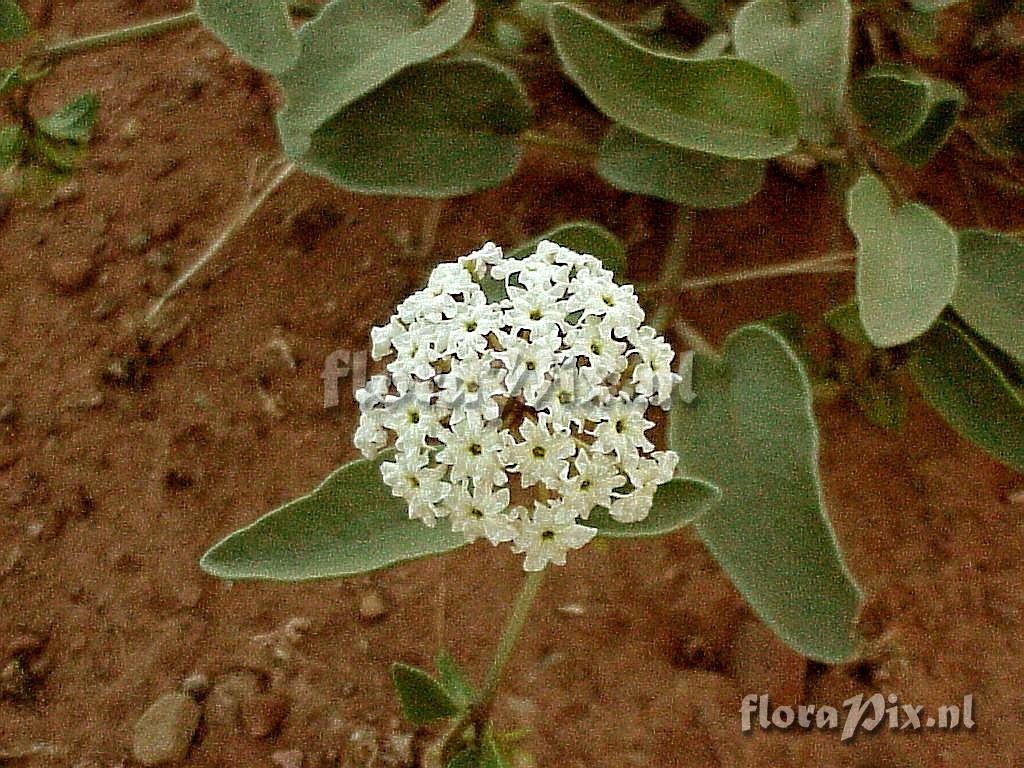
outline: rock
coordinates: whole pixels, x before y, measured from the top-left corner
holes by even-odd
[[[233,728],[239,725],[242,701],[259,694],[259,683],[256,674],[246,671],[236,671],[224,675],[213,684],[204,702],[204,714],[207,725],[212,728]]]
[[[73,293],[83,288],[90,280],[94,266],[91,258],[84,254],[76,254],[56,258],[48,263],[48,276],[52,284],[62,292]]]
[[[271,756],[271,761],[281,768],[302,768],[304,757],[303,751],[298,750],[282,750],[274,752]]]
[[[376,590],[371,590],[364,593],[360,599],[358,610],[360,618],[367,622],[373,622],[381,619],[387,614],[387,607],[383,598],[380,592]]]
[[[267,693],[249,697],[241,702],[241,719],[246,732],[252,737],[258,739],[266,738],[277,732],[288,713],[290,708],[289,701],[283,696],[273,693]]]
[[[200,707],[193,699],[182,693],[175,692],[162,695],[153,703],[136,723],[133,736],[132,751],[134,758],[145,767],[180,762],[186,757],[200,719]]]
[[[766,626],[760,620],[752,619],[741,625],[734,638],[731,651],[730,674],[743,694],[767,694],[774,705],[796,706],[803,702],[807,667],[806,659],[790,649]]]

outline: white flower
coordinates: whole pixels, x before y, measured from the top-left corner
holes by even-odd
[[[470,494],[463,485],[456,486],[446,503],[452,530],[463,533],[471,540],[483,537],[495,545],[512,540],[516,532],[516,528],[507,513],[510,500],[510,493],[508,489],[502,488],[497,489],[478,482]]]
[[[523,517],[518,520],[517,532],[513,541],[513,551],[526,554],[523,566],[525,571],[541,571],[549,562],[564,566],[567,550],[581,548],[596,535],[598,529],[578,524],[573,509],[566,507],[563,502],[537,503],[528,517]]]
[[[409,516],[433,527],[439,518],[470,541],[484,537],[494,545],[510,541],[514,551],[524,554],[523,569],[534,570],[565,562],[567,551],[584,546],[598,531],[582,523],[600,506],[621,522],[641,521],[649,512],[656,488],[673,476],[678,456],[672,452],[655,450],[646,433],[654,424],[645,417],[649,407],[669,406],[671,390],[678,377],[671,370],[672,350],[652,329],[642,325],[644,316],[631,286],[618,286],[596,258],[544,241],[525,259],[509,259],[492,243],[454,262],[437,266],[423,289],[403,301],[387,324],[371,331],[374,359],[382,361],[387,374],[372,377],[356,396],[362,413],[354,443],[369,458],[392,444],[395,458],[381,464],[382,477],[394,495],[407,501]],[[505,298],[489,302],[482,286],[504,288]]]
[[[526,418],[519,427],[521,441],[509,441],[502,454],[503,462],[520,474],[520,482],[525,488],[540,482],[549,487],[555,485],[568,467],[566,460],[576,452],[575,439],[567,432],[563,433],[551,427],[550,417],[538,413],[536,422]]]

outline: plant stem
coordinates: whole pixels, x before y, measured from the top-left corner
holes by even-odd
[[[441,765],[446,765],[458,750],[467,728],[471,725],[481,726],[489,716],[500,681],[528,615],[530,608],[544,578],[545,570],[527,574],[499,640],[498,646],[480,694],[474,703],[453,726],[444,738],[440,749]]]
[[[221,249],[252,216],[281,184],[290,177],[296,167],[294,162],[287,162],[269,182],[242,207],[203,254],[192,263],[187,270],[178,277],[150,309],[145,318],[147,323],[151,323],[159,313],[166,302],[183,288]]]
[[[731,272],[699,278],[683,280],[672,286],[662,286],[660,283],[645,289],[651,291],[676,290],[687,291],[760,279],[803,274],[838,273],[854,270],[852,262],[856,255],[852,253],[840,252],[810,259]]]
[[[45,57],[55,59],[101,48],[144,39],[165,33],[188,28],[200,24],[198,12],[194,10],[163,17],[137,25],[82,37],[46,46],[42,52]]]
[[[664,293],[677,287],[685,270],[686,258],[692,232],[694,214],[692,208],[681,206],[676,211],[671,239],[665,254],[665,258],[655,290]],[[663,295],[660,300],[651,320],[652,327],[661,332],[668,326],[674,312],[673,297]]]
[[[42,52],[43,56],[52,60],[66,56],[90,51],[106,47],[144,39],[166,33],[186,29],[200,24],[201,20],[196,9],[162,17],[140,24],[52,44],[43,48]],[[297,0],[289,3],[289,9],[292,14],[302,17],[313,17],[321,10],[317,4],[301,0]]]

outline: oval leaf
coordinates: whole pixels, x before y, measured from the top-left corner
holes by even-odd
[[[404,68],[426,61],[449,50],[467,34],[473,23],[474,7],[471,0],[451,0],[429,17],[416,0],[355,0],[332,2],[314,19],[303,26],[299,33],[301,49],[297,63],[279,77],[287,102],[278,116],[278,125],[284,149],[289,156],[298,157],[306,151],[313,133],[341,110],[379,87]]]
[[[24,38],[31,30],[31,26],[27,17],[16,0],[0,0],[0,43],[9,43]]]
[[[801,116],[801,135],[812,142],[827,143],[833,136],[849,72],[850,27],[852,11],[848,0],[754,0],[741,8],[734,20],[734,43],[737,55],[779,75],[792,87],[800,106]]]
[[[915,344],[907,366],[925,398],[947,421],[953,428],[997,459],[1018,472],[1024,472],[1024,399],[1021,392],[980,345],[966,333],[946,320],[942,320]]]
[[[880,65],[865,72],[854,81],[851,88],[851,104],[866,123],[870,133],[881,143],[911,165],[918,166],[925,164],[943,145],[952,130],[963,103],[963,94],[950,83],[927,76],[908,67],[896,65]]]
[[[926,331],[953,297],[957,279],[957,243],[955,233],[940,217],[924,205],[909,202],[895,208],[885,187],[875,176],[868,174],[861,177],[848,193],[848,223],[858,240],[856,287],[860,317],[868,336],[876,346],[889,347],[909,342]]]
[[[210,549],[202,558],[200,565],[208,574],[230,580],[257,579],[297,581],[357,575],[427,556],[449,552],[466,544],[466,539],[443,524],[431,529],[417,520],[409,520],[405,502],[393,496],[381,479],[379,463],[388,458],[386,454],[374,460],[357,460],[338,469],[310,494],[290,502],[230,535]]]
[[[756,612],[791,647],[807,656],[827,662],[846,661],[855,654],[854,622],[861,599],[860,591],[846,568],[825,510],[818,470],[818,432],[813,415],[810,383],[799,359],[778,333],[763,324],[739,328],[725,341],[723,362],[698,354],[694,360],[693,389],[697,398],[688,404],[677,399],[669,415],[669,445],[680,454],[683,470],[705,477],[722,489],[722,501],[696,520],[695,529]]]
[[[1024,245],[1017,239],[1007,235],[979,230],[968,230],[959,233],[959,246],[958,253],[960,268],[959,280],[953,300],[953,308],[974,330],[1017,360],[1024,361]]]
[[[407,721],[414,725],[424,725],[439,719],[456,715],[460,711],[458,706],[449,696],[441,685],[425,671],[415,667],[395,662],[391,669],[393,681],[399,696],[403,714]]]
[[[305,170],[325,176],[346,189],[364,193],[440,197],[465,194],[494,186],[515,172],[522,152],[514,136],[529,124],[530,108],[521,85],[512,74],[494,64],[472,59],[454,59],[413,66],[348,108],[317,130],[300,163]]]
[[[438,681],[451,699],[461,708],[466,708],[473,702],[477,695],[474,687],[467,676],[454,659],[447,651],[442,649],[438,654],[436,661],[436,665],[438,672]]]
[[[533,253],[540,242],[544,240],[553,242],[582,254],[589,254],[599,259],[607,270],[612,271],[617,281],[621,281],[625,277],[626,267],[626,255],[625,248],[617,237],[599,224],[589,221],[574,221],[560,224],[550,230],[523,243],[508,252],[506,256],[510,258],[524,258]]]
[[[739,205],[751,199],[763,184],[766,162],[757,160],[738,160],[680,148],[651,139],[623,127],[613,125],[600,145],[596,168],[598,173],[612,185],[629,192],[657,197],[676,203],[699,208],[721,208]]]
[[[195,7],[203,24],[228,47],[245,61],[258,68],[275,74],[282,72],[295,64],[299,55],[300,45],[292,24],[286,0],[196,0]]]
[[[597,535],[606,538],[642,538],[666,535],[692,523],[721,499],[721,491],[710,483],[694,478],[674,478],[658,487],[653,500],[651,511],[645,519],[634,523],[623,523],[616,521],[604,508],[596,508],[584,524],[598,529]]]
[[[799,109],[791,89],[780,78],[748,62],[730,58],[686,59],[644,48],[616,28],[591,15],[564,4],[554,4],[549,11],[549,30],[565,71],[601,111],[615,121],[642,134],[678,147],[741,159],[764,159],[787,153],[796,146]]]

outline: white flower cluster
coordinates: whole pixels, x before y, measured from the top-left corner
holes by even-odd
[[[645,433],[655,424],[644,417],[650,405],[667,409],[678,375],[672,372],[673,350],[652,328],[643,325],[644,315],[631,286],[619,286],[597,259],[543,240],[533,254],[523,259],[506,258],[493,242],[455,262],[436,266],[426,287],[403,301],[387,325],[372,329],[373,359],[389,358],[385,374],[375,376],[356,394],[362,412],[354,443],[370,459],[394,440],[395,456],[381,465],[384,482],[408,504],[409,516],[431,526],[443,518],[471,541],[484,536],[493,544],[510,541],[515,552],[525,553],[524,570],[537,572],[550,562],[563,565],[567,550],[585,545],[597,530],[582,523],[599,506],[621,523],[637,522],[648,515],[657,486],[672,478],[678,457],[673,451],[656,451]]]

